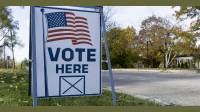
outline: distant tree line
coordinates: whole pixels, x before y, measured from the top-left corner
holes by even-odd
[[[19,39],[16,34],[16,30],[20,29],[19,28],[18,26],[19,26],[18,22],[14,20],[14,16],[13,18],[11,9],[8,7],[1,6],[0,9],[0,68],[15,68],[15,53],[14,55],[15,47],[18,46],[22,46],[21,41],[20,43]],[[8,48],[11,51],[12,55],[13,56],[7,56],[7,51],[9,50],[5,50]]]
[[[113,68],[134,68],[138,67],[153,68],[189,68],[188,62],[181,63],[177,64],[176,58],[180,56],[190,56],[194,57],[194,60],[197,61],[200,59],[200,49],[196,44],[199,37],[200,25],[200,7],[180,7],[180,9],[176,11],[176,16],[178,21],[182,21],[186,19],[192,18],[196,18],[196,21],[192,23],[190,29],[187,30],[181,26],[174,24],[168,19],[153,15],[143,20],[140,27],[140,32],[139,30],[138,34],[133,26],[129,26],[126,28],[122,28],[116,25],[112,25],[112,26],[108,28],[107,33],[112,64]],[[105,52],[103,52],[103,60],[106,60]],[[106,68],[106,62],[103,63],[103,68]],[[191,65],[194,66],[194,63]]]

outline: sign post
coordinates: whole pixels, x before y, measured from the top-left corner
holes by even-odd
[[[32,72],[31,70],[32,76],[32,82],[31,80],[32,84],[32,90],[31,88],[32,93],[33,101],[33,105],[35,108],[38,104],[37,103],[37,84],[36,80],[37,82],[37,78],[36,71],[37,71],[36,64],[36,50],[35,46],[36,42],[34,36],[35,38],[35,21],[34,14],[35,16],[35,11],[33,7],[31,7],[31,46],[32,54],[31,52],[32,57],[31,55],[32,60],[31,65],[32,63],[32,70],[31,68]]]
[[[107,39],[106,28],[104,20],[103,9],[103,7],[101,7],[101,18],[102,16],[101,20],[103,25],[103,32],[104,36],[103,34],[104,40],[104,42],[106,54],[108,67],[109,71],[109,76],[110,82],[112,93],[112,104],[115,105],[116,105],[116,97],[115,86],[113,78],[112,68],[111,64],[109,51]]]
[[[107,41],[106,32],[103,14],[103,7],[81,7],[76,8],[46,7],[41,7],[31,7],[31,24],[32,58],[32,85],[33,105],[37,107],[37,99],[40,98],[52,97],[75,96],[97,96],[102,94],[102,87],[101,64],[101,40],[102,28],[105,42],[106,54],[108,62],[109,72],[109,76],[111,84],[112,92],[112,104],[116,106],[116,97],[115,93],[114,84]],[[86,11],[86,8],[91,9]]]

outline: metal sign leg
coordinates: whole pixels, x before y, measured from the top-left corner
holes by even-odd
[[[35,18],[34,14],[35,16],[35,11],[33,7],[31,7],[31,18],[32,16],[31,20],[31,24],[33,24],[33,26],[31,28],[31,35],[32,45],[31,43],[32,47],[31,46],[32,50],[32,53],[33,51],[32,56],[32,70],[31,68],[32,72],[32,79],[33,77],[32,82],[32,90],[33,104],[34,107],[37,107],[37,84],[36,79],[37,81],[36,70],[36,62],[35,58],[36,60],[35,53],[36,55],[35,40],[35,27],[34,29],[35,25],[34,27],[35,23],[35,19],[34,16]]]
[[[37,98],[33,98],[33,107],[37,107],[38,106],[38,102]]]
[[[103,11],[103,7],[102,6],[101,13],[101,21],[103,28],[104,43],[105,47],[107,60],[109,71],[109,77],[111,86],[112,94],[112,105],[114,105],[115,107],[116,103],[116,97],[115,86],[113,78],[112,68],[111,64],[109,51],[107,37],[106,33],[106,29],[104,19]]]

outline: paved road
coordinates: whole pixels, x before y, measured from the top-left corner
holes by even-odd
[[[194,73],[170,73],[150,72],[138,72],[135,71],[131,72],[114,72],[114,76],[116,85],[116,91],[121,92],[136,96],[138,97],[147,99],[155,101],[165,105],[170,105],[172,104],[186,106],[200,106],[200,74]],[[108,89],[109,85],[108,72],[103,72],[103,87]]]

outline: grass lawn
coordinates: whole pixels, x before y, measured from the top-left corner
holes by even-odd
[[[0,69],[0,106],[31,106],[32,104],[32,100],[30,96],[28,96],[28,71],[24,70],[15,70],[7,69],[9,70],[4,69]],[[103,90],[103,95],[101,96],[92,96],[76,97],[72,97],[52,98],[39,99],[39,102],[38,102],[40,106],[109,106],[112,104],[111,101],[111,92],[107,90]],[[135,97],[120,93],[117,93],[117,105],[122,106],[160,106],[157,104],[144,100],[136,98]]]

